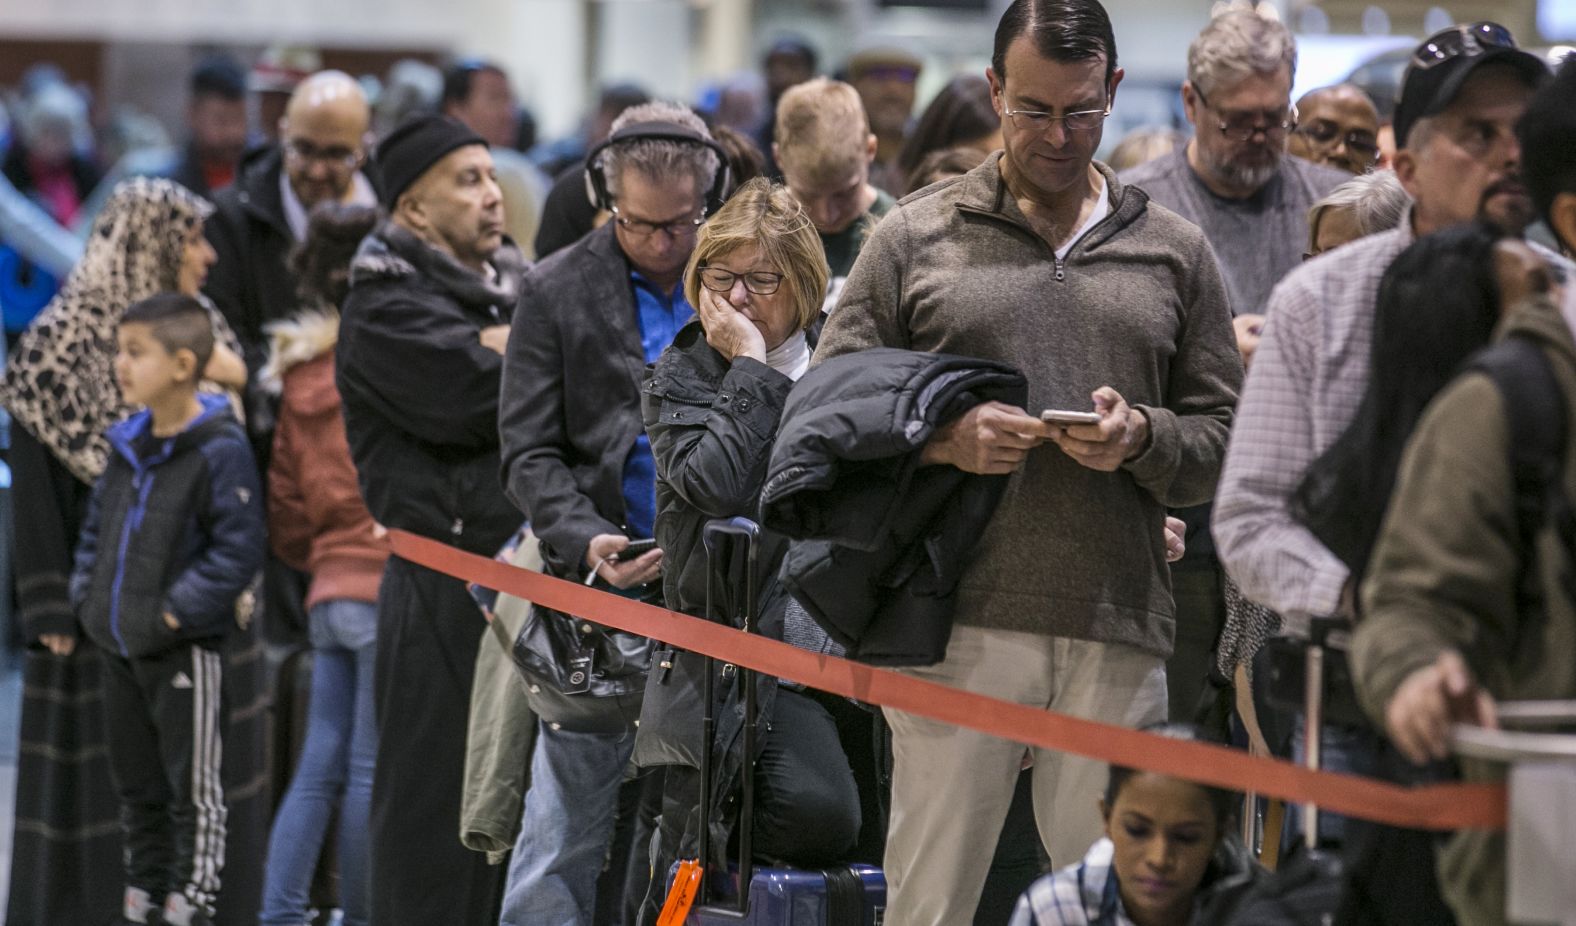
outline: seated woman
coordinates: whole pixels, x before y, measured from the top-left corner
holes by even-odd
[[[1010,926],[1178,926],[1225,922],[1262,873],[1232,833],[1231,821],[1240,802],[1235,794],[1178,779],[1113,765],[1100,806],[1107,835],[1093,844],[1083,860],[1037,880],[1020,899]],[[1184,741],[1208,741],[1200,729],[1179,723],[1150,727],[1145,731]]]
[[[665,554],[663,583],[667,604],[678,611],[705,615],[708,571],[701,530],[714,517],[755,517],[770,452],[787,394],[809,367],[811,346],[806,333],[818,319],[829,271],[815,227],[786,188],[757,178],[744,186],[701,229],[685,275],[686,296],[698,314],[651,369],[643,390],[643,415],[657,467],[656,537]],[[842,698],[761,680],[762,743],[758,754],[754,849],[759,858],[817,868],[847,859],[861,831],[860,790],[838,731],[852,732],[850,743],[869,742],[872,715]],[[635,755],[683,755],[668,767],[655,884],[662,885],[672,860],[693,850],[699,787],[698,759],[678,745],[697,738],[702,723],[698,710],[643,718]],[[834,645],[773,580],[788,546],[785,538],[762,531],[759,555],[760,625],[769,634],[821,652]],[[685,672],[703,672],[701,660],[668,659],[658,654],[652,665],[673,661],[673,672],[653,670],[646,699],[651,703],[667,703],[660,689]],[[717,767],[738,768],[740,742],[719,729],[716,741],[732,745]],[[661,905],[660,886],[648,897],[647,917]],[[717,790],[726,795],[732,782],[723,781]]]

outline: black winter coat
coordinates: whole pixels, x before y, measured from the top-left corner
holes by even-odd
[[[957,584],[1006,487],[1007,477],[971,475],[951,466],[921,466],[920,453],[935,429],[979,404],[994,400],[1022,408],[1028,395],[1025,377],[1011,366],[978,359],[877,347],[817,364],[789,393],[762,495],[762,525],[794,538],[783,569],[786,588],[853,658],[877,665],[930,665],[942,660],[951,631]]]
[[[584,558],[591,539],[598,534],[626,534],[623,466],[642,429],[640,388],[646,366],[629,265],[617,243],[611,222],[571,246],[540,262],[524,278],[505,363],[498,426],[503,442],[503,478],[508,495],[530,518],[551,575],[582,580],[588,570]]]
[[[504,495],[500,484],[497,418],[502,356],[480,343],[481,329],[508,322],[525,262],[509,241],[492,258],[498,277],[491,282],[387,221],[363,242],[352,264],[351,288],[342,308],[336,356],[336,380],[342,398],[348,438],[364,499],[375,520],[386,527],[404,529],[490,557],[520,527],[521,515]]]
[[[266,360],[266,338],[262,327],[269,321],[287,318],[301,306],[294,276],[287,268],[287,259],[294,242],[286,218],[279,185],[284,162],[278,146],[252,151],[240,166],[235,183],[214,198],[215,211],[204,224],[204,230],[218,257],[205,282],[205,291],[236,332],[243,346],[248,368],[255,373]]]
[[[705,613],[708,570],[701,532],[709,520],[739,516],[756,520],[773,442],[793,380],[750,357],[727,361],[708,344],[700,321],[692,321],[679,332],[673,343],[652,368],[643,387],[642,414],[656,463],[656,537],[664,555],[663,587],[668,608],[721,621],[724,615]],[[756,586],[764,594],[758,614],[779,618],[784,592],[774,579],[788,548],[786,536],[765,530],[761,531]]]

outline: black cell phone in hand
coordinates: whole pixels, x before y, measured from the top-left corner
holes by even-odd
[[[632,540],[627,547],[615,554],[615,561],[621,563],[633,560],[657,548],[657,543],[655,539]]]

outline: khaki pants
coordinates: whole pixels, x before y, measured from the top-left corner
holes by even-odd
[[[889,891],[888,921],[896,926],[964,926],[971,923],[1012,796],[1025,751],[1023,745],[888,709],[895,758],[890,825],[884,865]],[[1163,660],[1133,648],[959,625],[954,630],[944,663],[907,672],[921,678],[1018,703],[1128,727],[1140,727],[1166,719],[1167,694]],[[1104,831],[1097,806],[1107,780],[1105,763],[1047,750],[1033,749],[1033,791],[1037,824],[1055,868],[1075,863]]]

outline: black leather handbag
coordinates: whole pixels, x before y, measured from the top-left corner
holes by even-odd
[[[638,717],[652,649],[649,639],[605,627],[533,603],[512,648],[514,661],[528,685],[533,707],[543,720],[576,732],[617,732]]]

